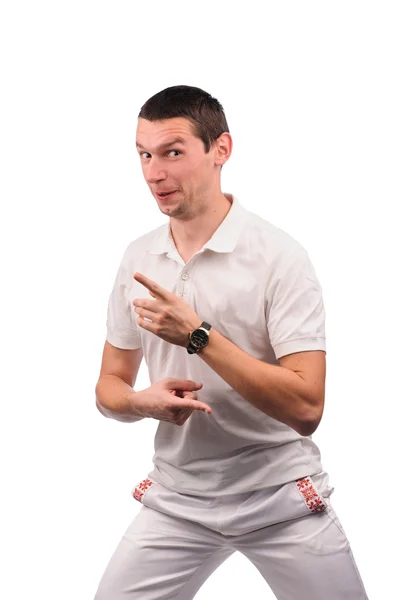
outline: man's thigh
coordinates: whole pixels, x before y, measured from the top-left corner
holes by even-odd
[[[111,558],[101,579],[95,600],[158,600],[164,598],[176,600],[191,600],[212,572],[233,553],[234,549],[226,545],[221,535],[198,524],[173,517],[147,507],[143,506],[126,531]]]
[[[325,511],[270,526],[239,537],[233,546],[247,557],[255,565],[271,588],[278,600],[368,600],[366,593],[351,550],[349,542],[334,509],[329,504]]]

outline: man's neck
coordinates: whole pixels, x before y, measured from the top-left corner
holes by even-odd
[[[223,194],[221,199],[216,205],[211,207],[204,214],[186,222],[182,222],[172,219],[170,225],[171,234],[178,252],[182,257],[192,255],[197,252],[209,241],[228,213],[232,205],[233,197],[229,194]]]

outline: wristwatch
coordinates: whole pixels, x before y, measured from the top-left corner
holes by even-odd
[[[209,330],[211,329],[211,325],[204,321],[203,322],[200,327],[189,333],[189,339],[190,341],[186,351],[190,354],[197,353],[208,344],[209,338]]]

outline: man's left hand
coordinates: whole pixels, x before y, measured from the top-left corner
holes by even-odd
[[[158,284],[139,273],[135,273],[133,278],[148,289],[150,294],[155,300],[145,299],[135,299],[133,302],[135,312],[139,315],[137,322],[142,328],[153,333],[167,342],[187,348],[189,344],[189,333],[197,328],[201,325],[202,321],[194,310],[181,298],[162,288]],[[152,322],[145,320],[145,318],[151,320]]]

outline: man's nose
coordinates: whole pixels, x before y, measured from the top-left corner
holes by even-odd
[[[146,169],[145,174],[147,182],[153,184],[166,179],[167,177],[166,171],[162,167],[159,163],[154,163],[152,160],[149,165]]]

